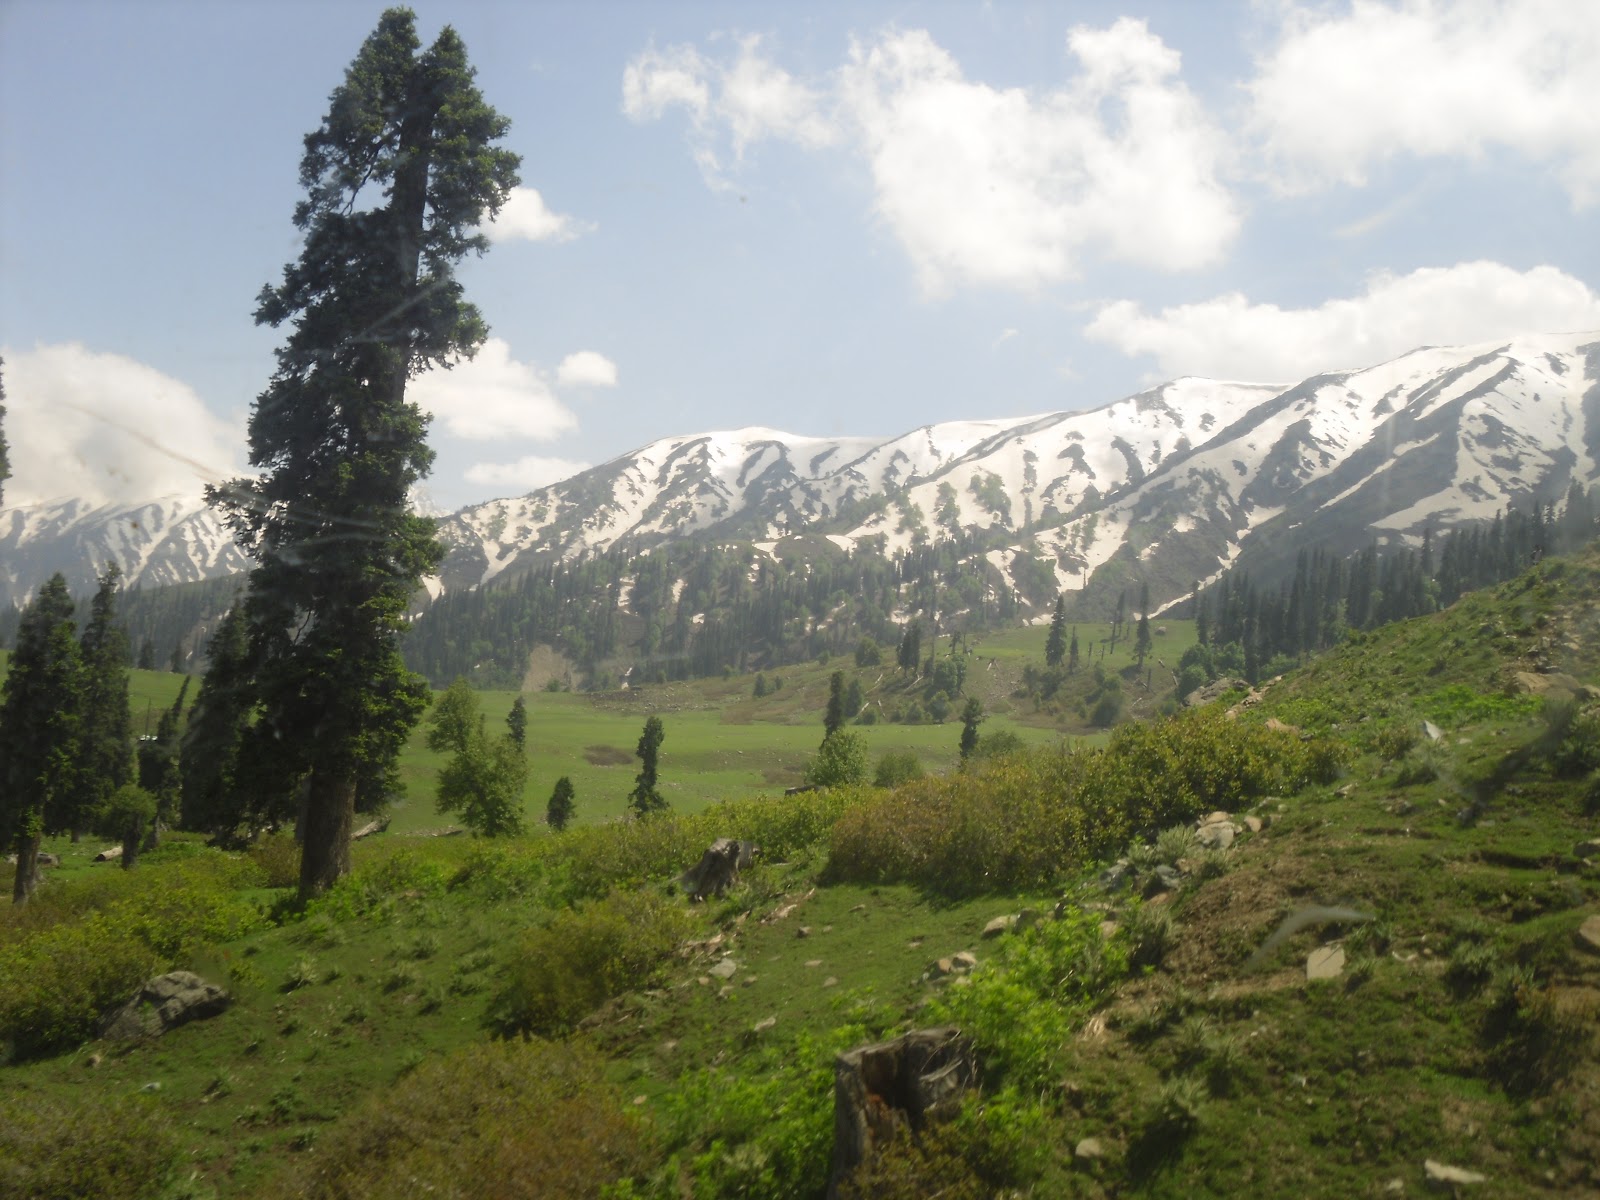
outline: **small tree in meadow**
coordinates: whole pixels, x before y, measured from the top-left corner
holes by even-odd
[[[522,830],[522,795],[527,776],[527,759],[508,734],[491,740],[480,719],[452,760],[440,773],[437,786],[436,805],[441,814],[459,814],[461,821],[477,835],[491,837],[520,834]]]
[[[660,717],[652,716],[646,722],[635,752],[641,761],[641,768],[629,801],[630,807],[636,816],[643,817],[667,809],[667,802],[658,790],[658,763],[659,749],[664,737],[664,728]]]
[[[546,817],[547,825],[556,832],[563,832],[575,814],[575,789],[570,777],[562,776],[557,780],[547,805]]]
[[[963,728],[959,743],[960,757],[964,763],[978,747],[979,737],[979,725],[984,718],[982,703],[978,698],[972,697],[967,700],[962,713]]]
[[[514,701],[506,719],[509,736],[519,750],[526,750],[526,731],[528,722],[526,704],[520,693]]]
[[[808,784],[817,787],[843,786],[862,783],[867,779],[868,771],[866,743],[860,735],[841,729],[825,738],[816,755],[806,769],[805,779]]]

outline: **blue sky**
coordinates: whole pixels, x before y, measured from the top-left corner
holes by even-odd
[[[465,3],[416,6],[425,41],[449,22],[463,35],[487,100],[510,118],[524,186],[494,231],[495,246],[461,273],[493,331],[478,360],[413,385],[434,416],[432,500],[446,508],[529,489],[666,435],[758,425],[809,435],[894,435],[924,423],[1095,407],[1178,374],[1292,381],[1324,369],[1371,364],[1413,347],[1600,326],[1600,5],[1586,1],[1295,3],[600,3]],[[100,502],[187,492],[242,469],[248,406],[269,378],[278,332],[252,325],[254,296],[298,252],[291,221],[300,148],[381,8],[355,3],[0,0],[0,320],[13,466],[7,505],[73,495]]]

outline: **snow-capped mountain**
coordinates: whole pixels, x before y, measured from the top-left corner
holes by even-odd
[[[93,591],[96,578],[110,560],[117,562],[129,584],[146,588],[215,578],[245,571],[250,564],[201,497],[169,496],[143,503],[95,505],[73,500],[0,510],[0,605],[23,605],[54,572],[63,572],[74,595]]]
[[[1291,386],[1180,379],[1092,411],[930,425],[890,439],[803,437],[761,427],[664,439],[528,495],[468,507],[440,520],[450,555],[429,591],[477,587],[544,556],[572,557],[618,546],[642,548],[690,535],[766,543],[804,532],[826,533],[838,544],[889,553],[960,531],[977,535],[988,563],[1006,573],[1019,552],[1051,565],[1063,589],[1102,579],[1144,579],[1158,601],[1173,599],[1236,561],[1270,571],[1302,544],[1349,552],[1376,538],[1411,540],[1528,500],[1559,500],[1570,484],[1600,482],[1600,333],[1529,336],[1498,344],[1421,349],[1377,366],[1318,374]],[[144,585],[229,574],[247,564],[202,504],[170,499],[139,506],[54,505],[0,513],[0,603],[19,603],[53,570],[64,569],[81,592],[108,556]]]

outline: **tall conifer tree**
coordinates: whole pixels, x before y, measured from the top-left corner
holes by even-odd
[[[210,491],[237,539],[255,559],[247,605],[252,667],[261,725],[301,762],[307,776],[302,813],[302,897],[319,894],[348,871],[357,788],[363,778],[381,777],[428,702],[426,683],[403,668],[398,649],[405,612],[422,576],[435,569],[443,554],[432,521],[412,514],[408,494],[431,467],[424,413],[405,397],[408,378],[473,353],[488,333],[477,309],[464,300],[454,266],[465,254],[487,249],[483,230],[517,182],[517,156],[494,146],[509,124],[481,99],[460,37],[449,27],[424,51],[410,9],[386,10],[334,92],[321,127],[306,138],[299,179],[307,194],[293,214],[305,246],[278,286],[262,289],[256,322],[293,326],[270,384],[256,401],[250,423],[250,461],[262,474]]]
[[[67,830],[72,814],[70,802],[76,780],[83,672],[73,618],[74,607],[63,575],[54,574],[23,614],[0,699],[0,833],[17,855],[13,901],[26,904],[36,885],[38,856],[43,836]]]
[[[98,588],[91,604],[91,615],[80,641],[83,677],[78,783],[74,790],[68,823],[74,834],[93,825],[96,814],[117,791],[133,781],[134,761],[128,695],[128,650],[126,634],[115,623],[116,590],[122,573],[116,563],[110,562],[98,581]]]
[[[1054,667],[1062,664],[1066,650],[1066,642],[1065,638],[1066,618],[1064,596],[1058,594],[1045,649],[1046,666]]]

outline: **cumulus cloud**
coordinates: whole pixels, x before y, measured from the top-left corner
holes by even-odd
[[[546,456],[525,456],[512,463],[479,463],[467,468],[464,478],[469,482],[489,487],[510,489],[514,491],[527,491],[566,479],[588,468],[591,463]]]
[[[491,241],[502,242],[520,239],[535,241],[567,242],[596,229],[594,223],[581,221],[569,215],[556,213],[549,209],[539,191],[533,188],[515,187],[495,219],[486,230]]]
[[[558,365],[556,375],[558,385],[565,387],[617,387],[619,376],[617,365],[600,353],[590,350],[583,350],[567,355]]]
[[[1148,314],[1133,300],[1103,305],[1085,332],[1128,355],[1153,355],[1163,376],[1193,375],[1233,379],[1290,382],[1322,370],[1371,365],[1424,345],[1465,344],[1509,338],[1519,333],[1600,329],[1600,296],[1581,281],[1549,265],[1522,271],[1494,262],[1478,261],[1396,275],[1385,272],[1373,275],[1360,296],[1329,300],[1314,308],[1288,309],[1252,302],[1237,292]]]
[[[1400,155],[1476,157],[1499,148],[1554,168],[1576,207],[1592,204],[1600,190],[1600,4],[1567,0],[1465,0],[1461,2],[1356,0],[1346,11],[1334,11],[1323,5],[1289,4],[1275,45],[1258,61],[1256,76],[1248,83],[1253,127],[1275,169],[1275,181],[1286,191],[1304,190],[1333,183],[1361,185],[1372,166]]]
[[[433,414],[446,431],[464,439],[487,440],[514,437],[548,440],[577,429],[577,417],[561,403],[544,374],[535,365],[514,359],[505,340],[489,337],[472,360],[462,361],[450,369],[436,368],[417,377],[408,386],[408,397]]]
[[[823,93],[780,68],[763,53],[760,36],[750,35],[736,39],[737,49],[730,61],[721,62],[705,57],[692,46],[646,49],[626,66],[623,78],[623,111],[632,121],[641,122],[660,118],[676,107],[689,115],[691,150],[708,183],[717,188],[727,187],[726,170],[743,159],[749,146],[768,138],[785,140],[814,148],[834,142],[838,131],[823,109]]]
[[[763,57],[755,39],[740,40],[734,62],[722,65],[691,48],[644,52],[624,74],[624,111],[635,120],[651,120],[678,106],[689,112],[695,157],[713,174],[724,162],[718,148],[725,140],[736,160],[748,144],[767,136],[814,148],[842,140],[866,162],[873,178],[876,213],[906,250],[926,291],[938,294],[963,283],[1029,289],[1072,275],[1085,251],[1163,269],[1188,269],[1215,262],[1240,226],[1238,208],[1220,178],[1228,143],[1179,77],[1180,57],[1138,20],[1122,18],[1106,29],[1073,28],[1066,43],[1077,70],[1063,86],[1041,94],[967,79],[959,62],[924,30],[890,31],[853,46],[844,65],[817,84],[796,81]]]
[[[73,497],[95,503],[143,501],[173,494],[196,496],[204,485],[239,475],[238,458],[245,441],[242,427],[216,416],[190,387],[149,366],[120,355],[91,351],[77,342],[40,346],[28,352],[5,351],[6,433],[13,476],[5,485],[5,503],[11,507]]]

